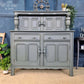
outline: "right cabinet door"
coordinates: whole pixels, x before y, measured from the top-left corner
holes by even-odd
[[[70,55],[69,50],[69,42],[45,42],[44,45],[45,49],[44,47],[45,51],[44,58],[44,66],[51,67],[57,66],[60,67],[64,67],[69,66],[69,53]]]

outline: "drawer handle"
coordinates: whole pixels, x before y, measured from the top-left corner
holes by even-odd
[[[18,39],[23,39],[20,37],[18,37]]]
[[[41,23],[41,22],[40,20],[38,23],[39,28],[41,25],[43,25],[45,28],[46,24],[44,20],[43,23]]]
[[[33,37],[34,41],[36,38],[37,37]]]
[[[63,39],[66,39],[66,37],[63,37]]]
[[[50,37],[48,37],[48,39],[53,39]]]

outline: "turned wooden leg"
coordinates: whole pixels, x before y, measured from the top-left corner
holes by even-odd
[[[11,76],[15,75],[15,71],[14,67],[11,66]]]
[[[73,76],[73,67],[70,67],[69,71],[69,75],[72,76]]]

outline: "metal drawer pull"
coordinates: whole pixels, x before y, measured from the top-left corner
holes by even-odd
[[[41,21],[38,22],[39,28],[42,24],[45,28],[45,22],[41,23]]]
[[[22,37],[18,37],[18,39],[22,39]]]
[[[66,39],[66,37],[63,37],[63,39]]]
[[[48,37],[48,39],[53,39],[50,37]]]
[[[38,38],[34,37],[32,38],[35,40]]]

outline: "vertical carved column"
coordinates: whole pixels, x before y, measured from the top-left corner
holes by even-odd
[[[66,22],[66,30],[70,30],[69,25],[70,27],[70,12],[67,13]]]
[[[19,20],[19,19],[16,13],[15,12],[14,20],[15,28],[16,32],[18,30]]]

